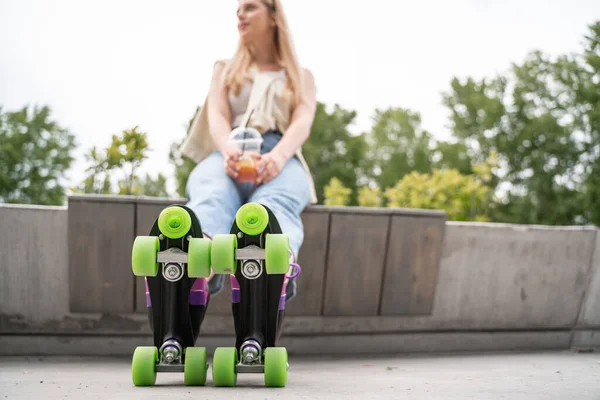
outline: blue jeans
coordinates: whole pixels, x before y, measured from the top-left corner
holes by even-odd
[[[199,219],[204,233],[212,238],[215,234],[225,234],[230,232],[237,211],[244,203],[255,202],[263,204],[270,208],[276,217],[283,232],[288,235],[291,249],[296,260],[304,238],[304,234],[301,213],[310,201],[310,189],[308,177],[299,160],[294,157],[288,160],[280,173],[274,179],[257,187],[252,183],[239,183],[225,173],[223,157],[219,151],[215,151],[196,166],[189,176],[186,188],[188,201],[187,206],[194,210]],[[271,131],[264,133],[261,154],[271,151],[281,138],[280,132]],[[224,275],[216,275],[211,281],[211,292],[216,293],[221,290]],[[293,285],[287,285],[293,289]]]

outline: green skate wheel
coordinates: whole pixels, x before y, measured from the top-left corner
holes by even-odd
[[[158,360],[158,351],[156,347],[149,347],[139,346],[134,352],[132,363],[132,378],[134,386],[154,386],[156,379],[156,363]]]
[[[156,276],[159,268],[157,260],[157,254],[160,248],[159,239],[155,236],[137,236],[134,242],[132,250],[132,269],[135,276]]]
[[[184,384],[187,386],[203,386],[206,382],[208,365],[207,364],[207,350],[203,347],[188,347],[185,352],[184,371]]]
[[[236,224],[242,232],[248,235],[255,236],[261,234],[267,226],[269,222],[269,216],[267,210],[261,205],[257,203],[249,203],[242,206],[236,213]]]
[[[212,376],[215,386],[220,387],[232,387],[236,385],[237,378],[236,367],[238,360],[237,348],[231,347],[233,348],[217,348],[214,353],[212,367]]]
[[[172,206],[164,209],[160,214],[158,220],[158,228],[167,238],[176,239],[183,237],[190,229],[192,225],[192,221],[190,216],[186,210],[177,206]]]
[[[211,260],[212,268],[215,274],[235,274],[236,268],[235,251],[237,248],[237,239],[235,235],[231,234],[218,234],[213,237],[211,248]]]
[[[210,276],[211,254],[211,242],[209,239],[201,238],[192,238],[189,243],[188,252],[188,276],[192,278],[207,278]]]
[[[289,239],[287,235],[283,234],[267,234],[266,237],[265,247],[266,269],[267,274],[286,274],[289,269]]]
[[[288,357],[286,348],[282,347],[272,347],[265,349],[264,362],[264,376],[265,386],[270,387],[285,387],[287,382],[288,366]]]

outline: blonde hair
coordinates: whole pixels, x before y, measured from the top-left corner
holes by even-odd
[[[301,69],[299,65],[291,37],[288,24],[280,0],[261,0],[267,7],[270,13],[274,18],[276,26],[275,31],[275,41],[276,53],[280,66],[285,70],[287,77],[287,88],[293,93],[293,100],[295,104],[299,104],[302,99],[302,78]],[[237,96],[248,77],[248,71],[253,61],[250,49],[240,41],[238,47],[230,63],[225,76],[225,83]]]

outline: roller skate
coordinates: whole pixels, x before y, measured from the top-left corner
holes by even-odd
[[[217,348],[214,353],[212,365],[212,376],[215,386],[236,386],[238,373],[264,373],[264,382],[266,387],[283,387],[287,384],[288,368],[288,356],[286,348],[277,346],[284,316],[286,293],[287,274],[290,269],[290,258],[291,252],[287,235],[283,234],[276,218],[269,208],[257,203],[249,203],[239,209],[229,234],[214,235],[211,252],[212,269],[214,274],[230,274],[232,290],[232,309],[236,338],[235,347]]]
[[[164,208],[155,221],[148,236],[137,236],[134,242],[132,252],[132,267],[134,275],[146,277],[146,303],[153,335],[154,346],[136,348],[132,361],[132,379],[135,386],[151,386],[155,384],[157,372],[183,372],[185,385],[201,386],[205,384],[208,368],[206,347],[195,347],[208,302],[208,295],[206,279],[210,274],[211,241],[203,237],[201,226],[194,212],[185,206],[175,205]]]

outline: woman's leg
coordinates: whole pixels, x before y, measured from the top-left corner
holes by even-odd
[[[271,209],[278,221],[284,234],[288,235],[292,252],[293,259],[297,260],[299,250],[302,244],[304,237],[304,229],[301,217],[301,213],[309,203],[310,199],[309,180],[301,164],[295,157],[288,161],[279,175],[272,180],[264,184],[257,187],[250,197],[249,202],[255,202],[263,204]],[[295,279],[288,284],[286,297],[288,301],[295,295]]]
[[[188,200],[187,206],[193,210],[199,219],[203,233],[211,239],[216,234],[224,234],[229,233],[236,213],[242,204],[239,189],[235,182],[225,173],[224,160],[220,152],[216,151],[198,164],[190,174],[186,187],[186,192]],[[209,286],[210,294],[216,294],[222,289],[224,274],[209,277]]]

